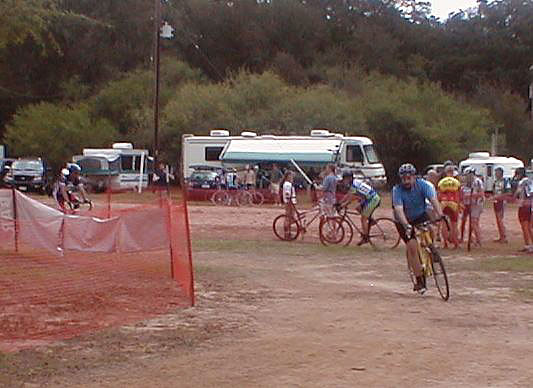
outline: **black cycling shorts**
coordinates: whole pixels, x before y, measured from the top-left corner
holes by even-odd
[[[413,229],[410,236],[407,236],[407,232],[405,227],[399,222],[396,222],[396,227],[400,236],[405,243],[410,240],[414,238],[415,238],[415,232],[413,227]],[[429,221],[429,216],[425,213],[421,215],[421,216],[410,222],[411,225],[416,225]]]

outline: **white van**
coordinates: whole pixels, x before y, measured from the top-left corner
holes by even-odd
[[[369,178],[376,187],[383,187],[386,183],[386,177],[385,170],[376,153],[372,141],[366,137],[353,137],[331,132],[325,129],[315,129],[311,131],[309,136],[290,136],[258,135],[254,132],[246,131],[237,136],[230,136],[229,130],[221,129],[211,131],[210,136],[183,135],[182,141],[183,175],[187,179],[193,171],[195,166],[207,166],[215,168],[224,166],[231,167],[237,167],[245,164],[264,163],[288,163],[292,160],[303,166],[322,166],[328,163],[333,163],[343,168],[350,168],[361,170],[364,175]]]
[[[494,168],[499,166],[503,168],[503,174],[505,178],[511,178],[517,168],[524,167],[524,163],[520,160],[514,157],[494,156],[490,156],[490,152],[473,152],[475,153],[470,153],[468,159],[461,161],[459,165],[460,172],[463,173],[466,168],[470,167],[474,168],[478,176],[482,177],[484,183],[485,191],[490,192],[492,191],[494,180]]]

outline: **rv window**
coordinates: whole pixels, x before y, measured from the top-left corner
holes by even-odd
[[[369,145],[364,145],[363,147],[366,154],[367,159],[369,163],[379,163],[379,159],[372,144],[367,144]]]
[[[116,160],[109,162],[108,161],[109,166],[109,170],[112,171],[118,171],[120,168],[120,159],[116,159]]]
[[[218,161],[221,153],[223,149],[223,147],[205,147],[205,161]]]
[[[363,163],[363,155],[361,149],[359,145],[347,145],[346,150],[346,162],[358,162]]]
[[[141,163],[142,155],[136,155],[135,158],[135,171],[140,171],[141,167]],[[144,159],[144,164],[143,168],[145,173],[147,172],[147,158],[145,154]]]
[[[86,158],[88,159],[83,159],[78,162],[80,165],[83,171],[87,172],[93,170],[91,171],[99,170],[103,169],[102,162],[98,159],[92,159]]]
[[[492,165],[488,165],[487,168],[487,177],[492,177],[492,170],[493,166]]]
[[[121,159],[121,164],[122,170],[133,170],[133,156],[122,156]]]

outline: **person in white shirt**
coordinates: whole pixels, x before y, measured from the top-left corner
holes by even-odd
[[[282,181],[283,182],[282,189],[282,199],[285,206],[285,214],[286,214],[284,227],[286,236],[290,234],[290,226],[294,219],[296,211],[295,204],[296,206],[296,194],[295,189],[293,184],[294,178],[294,172],[290,170],[286,172]]]

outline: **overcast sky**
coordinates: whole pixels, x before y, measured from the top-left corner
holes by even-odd
[[[477,0],[431,0],[432,6],[432,14],[442,19],[443,20],[447,19],[449,13],[457,11],[460,9],[464,9],[477,6]]]

